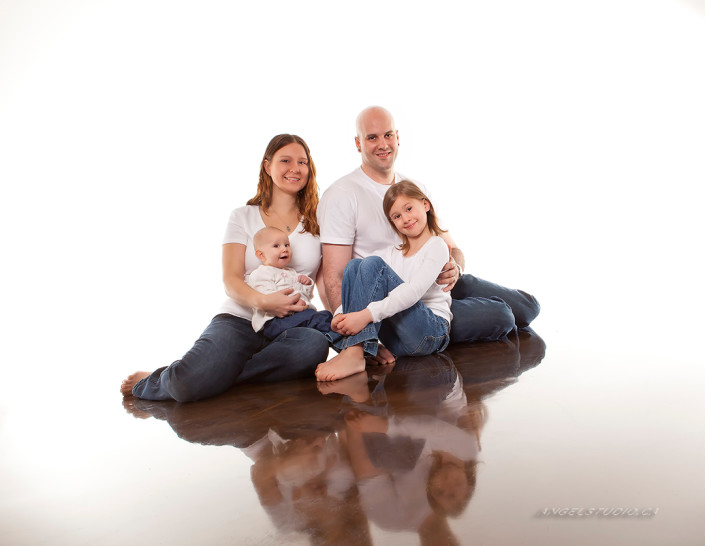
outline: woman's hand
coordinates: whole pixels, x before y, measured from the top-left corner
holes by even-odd
[[[299,293],[293,294],[294,288],[288,288],[266,295],[262,295],[262,300],[258,308],[263,311],[279,318],[281,318],[302,310],[307,307],[305,303],[300,297]]]
[[[333,331],[342,335],[350,336],[358,333],[366,326],[372,322],[372,315],[368,309],[364,309],[360,311],[336,315],[331,324]]]

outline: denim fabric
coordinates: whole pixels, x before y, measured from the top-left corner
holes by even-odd
[[[312,328],[324,333],[329,332],[332,318],[332,314],[328,311],[316,311],[310,308],[294,313],[293,315],[280,318],[276,317],[267,321],[264,325],[262,331],[267,339],[274,339],[283,332],[288,329],[298,327],[303,327]]]
[[[339,350],[362,343],[366,354],[376,355],[378,339],[396,356],[426,355],[444,350],[450,341],[448,321],[436,315],[424,303],[418,302],[412,306],[378,323],[370,323],[360,332],[352,336],[342,336],[333,332],[326,334],[335,348]],[[366,308],[369,303],[383,299],[395,288],[404,282],[382,258],[372,256],[362,259],[354,259],[347,264],[343,277],[341,295],[344,313],[359,311]]]
[[[269,341],[260,333],[253,332],[251,321],[228,314],[220,314],[215,317],[194,345],[184,356],[167,367],[160,368],[134,386],[133,393],[135,397],[152,400],[175,400],[181,402],[194,401],[213,396],[225,391],[235,384],[246,382],[271,382],[302,378],[313,377],[316,366],[328,358],[328,342],[321,332],[308,328],[292,328],[282,333],[274,341]]]
[[[465,273],[458,281],[451,292],[452,300],[451,310],[453,314],[451,329],[451,342],[469,342],[485,340],[499,340],[518,328],[527,327],[540,311],[540,306],[536,298],[524,291],[506,288]]]

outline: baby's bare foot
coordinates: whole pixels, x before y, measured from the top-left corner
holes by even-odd
[[[132,390],[136,383],[142,379],[148,377],[152,372],[139,371],[130,375],[124,380],[122,382],[120,390],[124,397],[132,396]]]

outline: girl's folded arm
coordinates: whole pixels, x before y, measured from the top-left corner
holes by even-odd
[[[435,282],[441,268],[448,262],[449,254],[447,245],[439,238],[434,238],[428,242],[421,252],[425,252],[423,258],[417,265],[409,282],[405,282],[391,291],[387,297],[382,300],[370,303],[367,308],[371,312],[374,322],[378,322],[410,307],[419,301]]]

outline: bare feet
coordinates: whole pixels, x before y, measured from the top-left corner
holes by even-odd
[[[384,345],[378,344],[378,348],[377,355],[369,359],[372,363],[381,365],[388,364],[392,364],[396,361],[393,355]]]
[[[123,398],[123,406],[126,411],[131,414],[136,418],[145,419],[152,417],[150,413],[142,411],[136,407],[135,402],[141,401],[131,396]]]
[[[132,390],[136,383],[142,379],[148,377],[152,372],[140,371],[134,373],[130,375],[122,382],[120,390],[124,397],[132,396]]]
[[[370,392],[368,386],[368,374],[363,372],[355,374],[339,380],[329,381],[322,381],[317,384],[318,391],[324,395],[333,393],[348,396],[354,401],[360,403],[366,402],[370,397]]]
[[[331,381],[341,379],[364,371],[366,364],[363,349],[361,345],[355,345],[340,352],[337,356],[326,362],[319,364],[315,373],[318,381]]]

